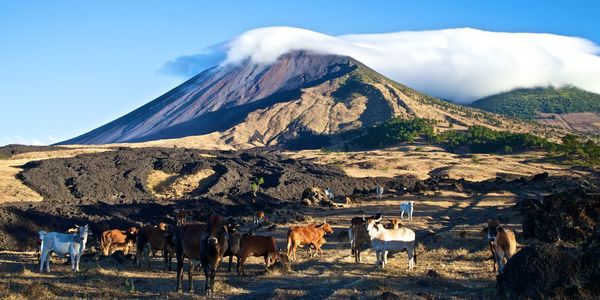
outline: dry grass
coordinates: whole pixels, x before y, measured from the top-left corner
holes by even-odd
[[[480,181],[498,177],[513,177],[528,176],[544,172],[554,175],[576,175],[583,176],[587,173],[573,171],[567,166],[563,166],[543,162],[543,153],[533,152],[522,154],[509,155],[479,154],[475,156],[450,153],[439,147],[426,145],[414,145],[378,150],[354,152],[330,152],[325,154],[320,150],[307,150],[295,152],[289,152],[285,154],[298,159],[304,159],[323,164],[335,164],[343,169],[348,175],[356,177],[366,177],[377,176],[390,177],[402,175],[413,175],[421,179],[425,179],[431,176],[445,176],[456,179],[463,178],[470,181]]]
[[[197,189],[201,189],[209,185],[214,180],[213,175],[216,173],[211,169],[207,169],[203,170],[200,170],[193,174],[186,175],[176,174],[171,174],[158,170],[153,170],[148,176],[147,181],[147,185],[154,196],[159,199],[177,199],[181,198]]]

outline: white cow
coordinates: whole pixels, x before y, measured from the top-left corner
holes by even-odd
[[[381,200],[384,190],[383,187],[379,186],[377,186],[376,189],[376,194],[379,200]]]
[[[413,220],[414,202],[415,201],[411,201],[407,202],[404,202],[400,204],[401,215],[401,219],[403,219],[404,213],[406,212],[408,216],[408,219],[412,221]]]
[[[53,252],[63,258],[66,254],[70,254],[71,263],[73,272],[78,272],[80,259],[84,251],[88,236],[92,234],[88,230],[88,225],[77,227],[77,232],[73,234],[67,234],[55,232],[51,232],[39,231],[39,237],[41,241],[40,250],[40,272],[43,272],[44,263],[46,266],[46,271],[50,273],[50,266],[49,268],[51,253]]]
[[[415,232],[407,228],[403,227],[396,229],[386,229],[383,225],[378,223],[381,221],[382,217],[378,219],[369,219],[367,222],[367,229],[371,242],[371,247],[375,250],[377,258],[377,265],[381,264],[381,267],[384,268],[387,261],[387,257],[389,250],[400,251],[406,249],[408,254],[408,259],[409,269],[413,268],[416,262],[415,239]]]

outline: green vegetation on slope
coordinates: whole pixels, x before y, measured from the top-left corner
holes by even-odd
[[[474,153],[510,152],[537,149],[545,149],[551,147],[552,143],[543,138],[525,133],[515,133],[504,131],[496,131],[480,125],[471,126],[465,131],[449,131],[439,134],[436,133],[433,126],[436,122],[433,120],[416,118],[408,120],[394,118],[387,121],[368,128],[365,133],[351,140],[350,145],[362,148],[377,148],[393,146],[405,142],[411,142],[420,139],[445,146],[451,151],[464,150]]]
[[[600,94],[588,92],[575,87],[556,88],[552,87],[544,88],[517,89],[512,91],[494,95],[475,101],[471,106],[487,111],[523,119],[532,120],[536,118],[538,113],[563,113],[586,112],[600,112]]]
[[[419,118],[407,120],[398,118],[394,118],[368,128],[362,134],[357,130],[344,134],[346,139],[350,141],[348,146],[366,149],[374,149],[394,146],[404,143],[409,143],[420,140],[443,146],[452,152],[463,151],[471,153],[510,153],[529,150],[544,150],[549,158],[561,158],[569,164],[595,167],[600,166],[600,145],[590,140],[584,140],[572,135],[565,135],[562,139],[562,144],[556,144],[543,138],[526,133],[516,133],[505,131],[497,131],[483,126],[475,125],[463,131],[448,131],[441,133],[436,133],[434,127],[436,121],[432,120]]]

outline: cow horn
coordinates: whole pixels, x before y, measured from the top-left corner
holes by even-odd
[[[365,217],[363,213],[362,218],[363,221],[367,219]]]
[[[79,225],[75,224],[75,227],[77,228],[81,227]]]
[[[325,218],[323,221],[323,224],[326,224],[327,223]]]
[[[382,220],[383,216],[384,215],[380,214],[378,219],[375,220],[375,222],[380,222]]]

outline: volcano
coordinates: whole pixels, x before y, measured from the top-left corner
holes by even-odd
[[[153,141],[153,145],[183,145],[193,147],[229,148],[238,149],[266,146],[283,145],[301,136],[331,136],[350,130],[370,126],[394,117],[405,118],[424,118],[436,120],[436,127],[456,130],[475,124],[482,125],[498,129],[523,128],[515,125],[513,120],[434,98],[397,83],[374,71],[358,61],[348,56],[326,55],[303,51],[295,51],[280,56],[274,63],[267,65],[255,64],[249,61],[234,65],[217,66],[206,70],[158,98],[122,117],[89,132],[58,144],[90,144],[135,143]]]

